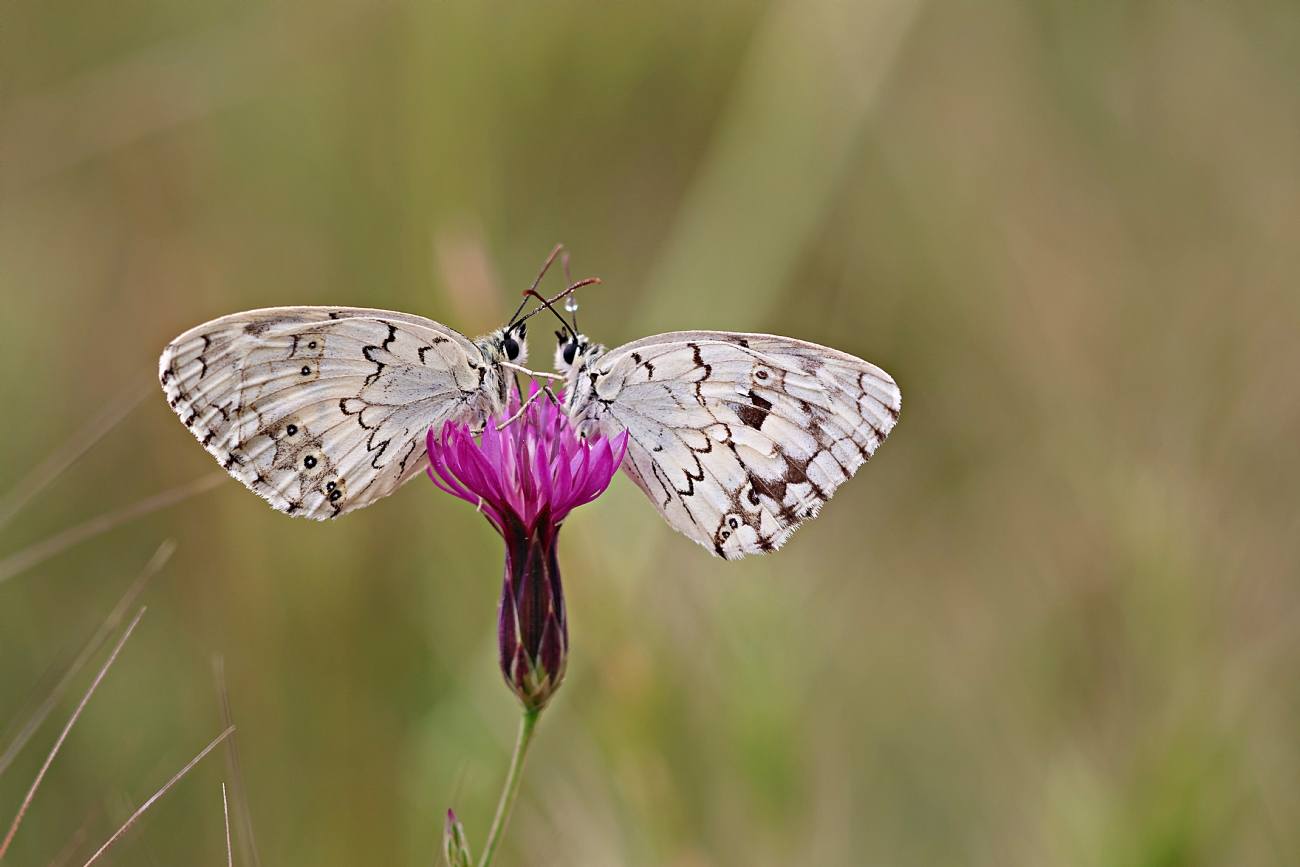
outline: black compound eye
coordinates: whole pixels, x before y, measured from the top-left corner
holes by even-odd
[[[314,468],[317,464],[317,459],[313,456],[309,455],[305,457],[303,462],[305,467],[308,469]]]
[[[503,347],[508,359],[512,361],[516,359],[520,353],[519,343],[513,338],[509,337],[504,340]]]
[[[563,358],[566,364],[573,364],[577,353],[577,346],[576,342],[571,342],[566,344],[563,351]]]

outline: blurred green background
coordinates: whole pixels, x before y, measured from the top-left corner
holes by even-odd
[[[771,331],[832,345],[882,365],[904,392],[901,423],[873,461],[779,554],[727,565],[666,528],[627,478],[571,519],[561,544],[573,646],[567,684],[543,719],[501,865],[1268,865],[1300,862],[1300,4],[780,0],[776,2],[308,2],[11,0],[0,8],[0,492],[8,492],[98,412],[124,410],[170,338],[210,317],[280,303],[378,306],[427,315],[474,335],[499,324],[556,241],[572,250],[575,274],[605,281],[581,296],[583,330],[610,345],[678,326]],[[78,545],[0,584],[0,725],[7,723],[106,614],[165,537],[180,547],[143,598],[151,608],[54,762],[7,859],[15,864],[82,863],[130,812],[221,730],[209,660],[224,654],[256,841],[265,865],[430,864],[439,845],[443,810],[454,805],[480,847],[512,745],[518,712],[495,667],[501,541],[473,510],[418,478],[391,498],[331,524],[285,518],[233,482]],[[141,403],[0,532],[0,557],[215,469],[154,386]],[[111,852],[120,865],[225,864],[218,753],[150,812],[143,832]],[[0,822],[8,823],[103,653],[0,780]],[[554,344],[536,328],[532,358],[544,370]]]

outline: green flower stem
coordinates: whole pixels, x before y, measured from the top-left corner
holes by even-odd
[[[509,819],[518,790],[524,761],[530,744],[535,726],[541,714],[541,708],[525,708],[522,718],[517,743],[494,819],[485,846],[479,867],[489,867]]]

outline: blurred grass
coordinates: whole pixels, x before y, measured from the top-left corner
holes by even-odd
[[[838,3],[170,3],[22,2],[0,5],[0,491],[7,491],[142,372],[175,334],[211,316],[269,304],[358,304],[415,311],[468,331],[488,328],[558,240],[573,252],[575,274],[605,281],[582,298],[583,329],[610,345],[667,327],[757,328],[823,342],[874,360],[897,377],[906,398],[900,427],[867,468],[777,556],[725,565],[665,528],[626,479],[571,520],[562,545],[573,643],[569,682],[542,723],[502,863],[668,865],[884,864],[1265,865],[1300,861],[1300,244],[1300,12],[1294,4]],[[14,864],[48,863],[94,809],[96,842],[220,730],[208,661],[223,653],[258,845],[265,864],[429,863],[451,799],[477,846],[486,831],[516,722],[492,648],[500,543],[474,512],[417,480],[390,499],[329,526],[284,519],[234,484],[81,545],[0,586],[0,722],[23,705],[50,660],[105,614],[166,535],[181,546],[147,595],[150,612],[72,733],[13,844]],[[156,394],[4,529],[2,557],[76,523],[204,475],[212,466]],[[162,803],[121,863],[218,863],[224,850],[219,761],[209,761]],[[0,781],[0,810],[16,808],[59,727],[49,722]]]

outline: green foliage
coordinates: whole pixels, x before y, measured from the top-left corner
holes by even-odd
[[[0,491],[8,491],[190,326],[236,309],[285,304],[353,304],[405,309],[477,334],[501,322],[556,241],[571,250],[575,274],[604,280],[581,296],[582,329],[609,345],[677,326],[767,330],[833,345],[882,365],[903,389],[901,423],[870,463],[778,555],[727,565],[667,529],[626,478],[570,520],[561,546],[572,640],[568,676],[538,733],[499,864],[745,865],[1272,865],[1300,860],[1300,549],[1296,544],[1300,454],[1300,8],[1295,4],[785,2],[372,0],[313,3],[19,0],[0,5]],[[38,689],[43,671],[100,622],[166,536],[180,547],[142,599],[150,609],[51,767],[5,863],[49,864],[85,824],[84,856],[221,729],[209,659],[223,653],[257,847],[266,865],[428,864],[440,848],[447,805],[473,829],[488,829],[513,741],[516,706],[495,668],[501,541],[472,509],[417,479],[390,499],[323,526],[280,516],[234,482],[96,538],[0,585],[0,725]],[[214,469],[156,392],[0,533],[0,557]],[[161,802],[117,863],[225,863],[220,759],[211,756]],[[87,681],[83,674],[0,782],[0,822],[18,805]],[[553,347],[537,328],[531,357],[544,370]]]

